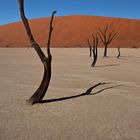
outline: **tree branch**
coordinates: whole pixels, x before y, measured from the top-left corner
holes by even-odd
[[[24,0],[18,0],[20,9],[20,13],[21,17],[22,20],[27,33],[31,46],[35,49],[42,62],[44,63],[45,55],[44,54],[37,43],[36,43],[35,39],[34,39],[29,25],[28,20],[25,15],[24,8]]]
[[[55,15],[57,11],[53,11],[50,22],[50,29],[49,27],[50,31],[49,29],[49,35],[47,45],[47,49],[48,59],[50,55],[51,57],[50,48],[50,43],[53,29],[52,25],[54,17],[54,15]]]
[[[108,43],[108,44],[111,43],[111,42],[117,34],[117,33],[118,32],[114,33],[114,36],[113,34]]]
[[[100,39],[101,39],[102,43],[105,44],[105,42],[103,38],[102,37],[98,31],[97,34],[98,34]]]
[[[35,43],[36,44],[37,44],[35,40],[34,39],[29,26],[28,20],[25,15],[24,8],[24,0],[18,0],[20,8],[20,10],[21,18],[23,22],[26,29],[27,34],[30,42],[33,47]]]

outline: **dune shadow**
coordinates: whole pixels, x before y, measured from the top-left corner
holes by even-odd
[[[105,88],[102,89],[94,93],[91,93],[93,89],[101,85],[110,84],[108,83],[101,83],[101,82],[89,88],[83,93],[76,95],[64,97],[51,99],[43,100],[37,103],[42,103],[42,104],[46,103],[57,102],[63,101],[76,98],[84,96],[93,95],[100,93],[105,90],[106,90],[120,86],[121,86],[123,85],[118,85]]]

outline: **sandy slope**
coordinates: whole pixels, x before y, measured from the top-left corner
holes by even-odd
[[[140,20],[135,20],[116,18],[107,17],[89,16],[80,16],[76,15],[78,16],[72,16],[56,17],[54,21],[54,30],[53,34],[52,43],[54,47],[87,47],[87,43],[86,41],[91,35],[92,34],[97,32],[97,28],[101,28],[105,26],[106,25],[110,25],[111,29],[115,29],[118,33],[113,43],[112,41],[111,47],[140,47]],[[27,47],[29,43],[28,42],[26,34],[23,26],[22,23],[18,22],[19,23],[14,23],[6,25],[0,27],[0,47]],[[30,25],[34,34],[35,37],[39,43],[43,46],[46,44],[46,41],[48,33],[48,28],[49,22],[48,18],[45,18],[41,19],[34,19],[30,21]],[[99,45],[102,47],[102,44]]]
[[[34,105],[35,106],[30,106],[25,102],[35,90],[40,82],[42,75],[42,71],[43,69],[39,60],[35,53],[32,49],[0,49],[0,140],[68,140],[140,140],[140,77],[139,73],[140,67],[140,49],[122,49],[123,56],[119,61],[116,57],[116,49],[110,49],[109,53],[111,57],[103,59],[102,57],[102,49],[100,49],[100,57],[96,67],[91,69],[90,65],[91,61],[88,55],[88,49],[52,49],[53,59],[53,74],[49,90],[44,99],[49,99],[73,96],[78,95],[85,92],[87,89],[100,82],[105,82],[109,84],[99,86],[93,89],[92,93],[99,93],[91,96],[83,96],[60,101]]]

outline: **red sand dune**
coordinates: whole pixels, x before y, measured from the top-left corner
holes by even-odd
[[[102,28],[106,25],[111,25],[111,27],[115,29],[118,33],[118,34],[115,39],[111,44],[110,47],[140,47],[140,20],[135,20],[116,18],[107,17],[89,16],[65,16],[63,17],[56,17],[54,21],[54,30],[52,38],[52,47],[87,47],[87,44],[86,39],[89,38],[92,33],[96,33],[98,27]],[[29,46],[29,42],[23,25],[21,22],[16,22],[18,23],[13,23],[1,26],[0,27],[0,47],[27,47]],[[44,47],[47,41],[48,33],[49,19],[47,18],[43,18],[39,19],[34,19],[30,20],[30,25],[33,32],[35,38],[40,45]],[[102,43],[100,43],[100,47],[104,47]]]

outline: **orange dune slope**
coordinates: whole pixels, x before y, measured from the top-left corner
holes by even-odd
[[[96,33],[98,28],[102,28],[107,25],[111,26],[111,28],[115,29],[118,33],[116,37],[110,45],[110,47],[140,47],[140,20],[125,19],[117,18],[106,17],[90,16],[83,16],[76,15],[72,16],[55,17],[53,27],[54,25],[54,30],[51,43],[53,48],[54,47],[88,47],[86,39],[87,40],[91,35]],[[6,25],[0,26],[0,47],[29,47],[29,42],[23,25],[20,21],[15,23],[8,24]],[[47,42],[49,26],[49,18],[42,18],[40,19],[31,19],[29,22],[34,36],[37,42],[44,48]],[[98,45],[103,48],[103,46],[102,42]]]

